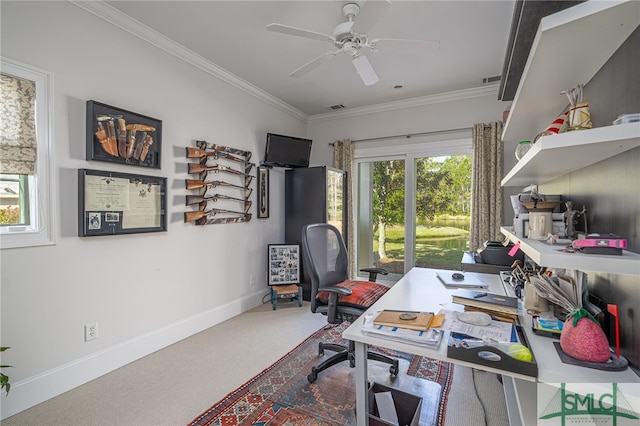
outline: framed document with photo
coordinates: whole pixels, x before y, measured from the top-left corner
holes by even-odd
[[[159,232],[167,230],[166,213],[166,178],[160,177],[84,169],[78,169],[78,234],[81,237],[138,233]]]
[[[296,284],[300,282],[300,245],[268,244],[268,285]]]

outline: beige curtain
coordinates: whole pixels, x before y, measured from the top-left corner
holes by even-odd
[[[37,144],[35,120],[35,107],[36,91],[35,82],[3,73],[0,73],[0,173],[34,175],[35,171]]]
[[[503,145],[501,137],[503,126],[501,122],[493,122],[489,124],[477,124],[473,126],[472,190],[472,195],[470,239],[470,250],[474,251],[481,247],[486,240],[502,240],[500,229],[502,222],[502,194],[501,181],[503,174]]]
[[[346,233],[345,237],[349,259],[349,278],[352,279],[356,276],[355,243],[355,228],[352,198],[353,155],[353,146],[350,139],[348,139],[334,142],[333,157],[333,167],[342,170],[346,173],[345,180],[346,193],[343,202],[343,208],[346,209]]]

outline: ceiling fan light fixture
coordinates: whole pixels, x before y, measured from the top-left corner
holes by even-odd
[[[355,55],[352,62],[357,72],[361,78],[366,87],[378,83],[379,79],[373,68],[365,55]]]
[[[360,8],[358,4],[354,3],[347,3],[349,4],[345,4],[342,8],[342,11],[345,18],[352,20],[357,16],[360,10]]]
[[[317,57],[290,74],[291,77],[299,77],[341,53],[351,56],[353,65],[365,85],[370,86],[380,81],[368,58],[359,53],[360,49],[366,48],[375,53],[379,50],[411,54],[427,55],[436,53],[439,49],[439,41],[435,40],[376,39],[369,39],[368,32],[388,11],[391,5],[391,0],[366,1],[362,7],[353,1],[343,5],[342,11],[347,21],[339,24],[334,28],[333,35],[329,35],[281,24],[274,23],[267,25],[267,30],[300,37],[328,42],[335,46],[338,50],[326,53]],[[402,87],[394,87],[398,89]]]

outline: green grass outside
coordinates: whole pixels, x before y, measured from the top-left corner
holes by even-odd
[[[459,249],[449,249],[433,244],[434,241],[456,237],[468,236],[469,232],[458,228],[450,227],[423,227],[421,226],[416,228],[416,266],[443,269],[459,269],[463,251]],[[386,248],[387,258],[381,261],[383,267],[394,273],[402,273],[404,258],[404,227],[401,226],[387,227],[386,234],[387,238],[386,243]],[[378,233],[376,232],[374,236],[373,249],[376,254],[378,251]]]

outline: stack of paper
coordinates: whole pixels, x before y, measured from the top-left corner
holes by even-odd
[[[431,328],[425,331],[380,325],[376,325],[372,322],[375,315],[368,318],[366,318],[361,329],[363,333],[374,335],[381,338],[428,347],[433,348],[437,348],[442,340],[443,330],[434,328]]]
[[[467,323],[458,319],[458,312],[448,311],[446,317],[447,319],[442,329],[455,333],[461,334],[475,338],[484,342],[508,343],[514,341],[515,337],[515,329],[513,324],[501,321],[492,320],[490,324],[486,326],[475,325]]]

